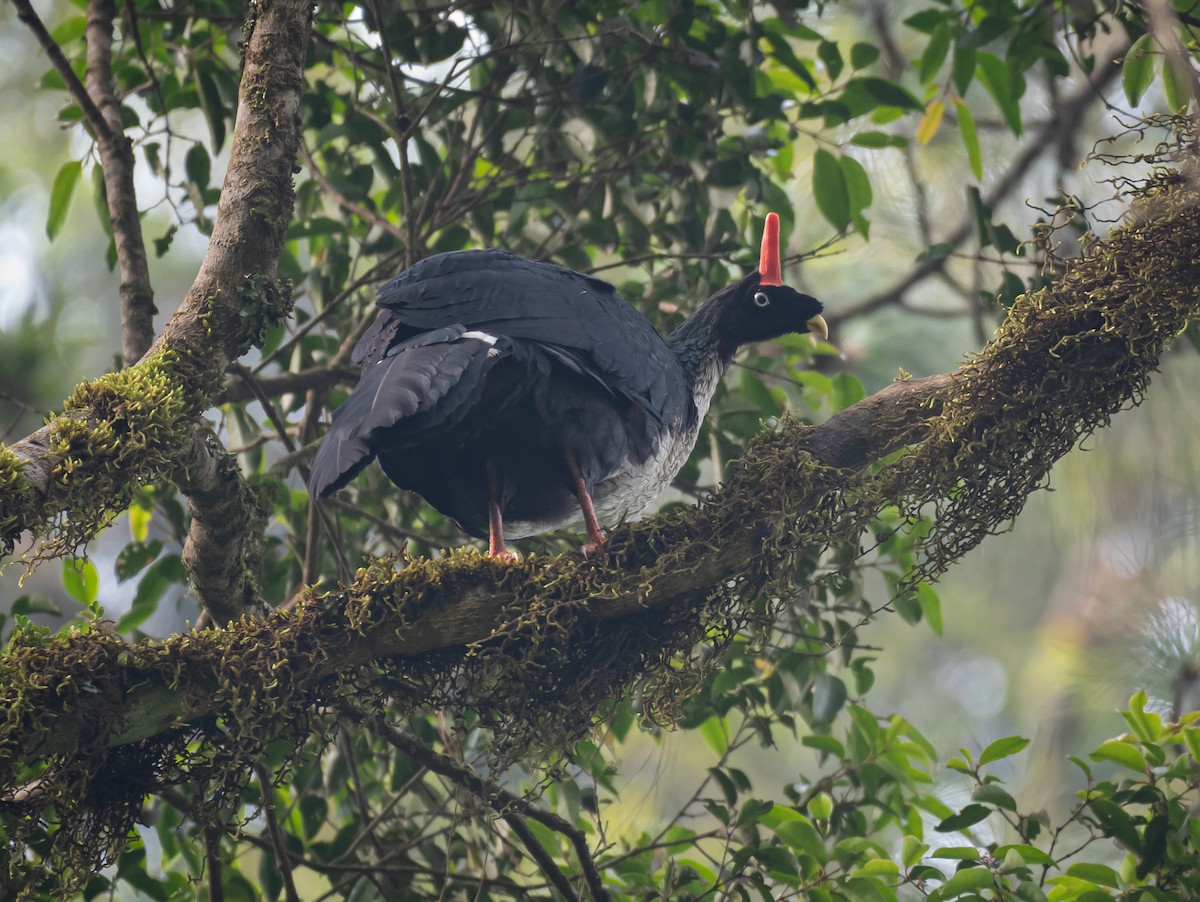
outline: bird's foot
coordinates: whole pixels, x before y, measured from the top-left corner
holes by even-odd
[[[515,563],[520,561],[520,555],[516,552],[507,549],[503,550],[498,550],[490,552],[490,556],[495,560],[506,563]]]
[[[604,541],[589,541],[582,546],[582,552],[585,558],[589,558],[600,552],[604,546]]]

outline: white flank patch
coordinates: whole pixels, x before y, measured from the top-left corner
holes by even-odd
[[[489,345],[494,345],[498,339],[494,336],[481,331],[467,331],[462,334],[461,338],[468,338],[482,341]]]

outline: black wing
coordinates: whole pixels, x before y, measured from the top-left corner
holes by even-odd
[[[485,377],[493,365],[507,354],[492,343],[469,335],[464,327],[458,326],[428,332],[392,348],[385,358],[365,365],[359,382],[346,402],[335,411],[333,422],[313,461],[309,485],[311,493],[324,498],[345,485],[374,459],[388,430],[404,419],[408,432],[428,434],[458,422],[482,394]]]
[[[363,367],[385,358],[391,348],[420,334],[455,325],[540,346],[548,356],[641,407],[662,425],[674,424],[690,416],[690,393],[677,359],[647,320],[616,294],[614,287],[602,280],[548,264],[526,260],[499,250],[449,252],[425,259],[382,287],[377,304],[383,311],[355,349],[353,360]]]

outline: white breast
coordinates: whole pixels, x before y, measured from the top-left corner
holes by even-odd
[[[671,429],[650,459],[638,462],[624,460],[611,475],[595,486],[593,500],[599,522],[607,529],[623,521],[634,519],[648,510],[672,481],[686,462],[697,440],[700,423],[706,415],[724,369],[715,355],[701,366],[693,396],[697,416],[689,429],[681,423]],[[582,512],[574,510],[571,516],[555,522],[504,521],[505,539],[517,539],[582,524]]]

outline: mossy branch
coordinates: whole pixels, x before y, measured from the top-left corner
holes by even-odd
[[[196,279],[181,306],[144,358],[129,370],[84,384],[58,415],[32,435],[0,451],[0,538],[8,551],[23,532],[49,537],[35,557],[48,557],[73,552],[125,508],[138,485],[171,478],[189,494],[193,525],[187,560],[200,596],[221,614],[242,612],[256,599],[255,550],[261,538],[257,497],[237,472],[216,464],[207,430],[196,422],[221,387],[226,367],[260,340],[268,327],[285,319],[292,307],[291,285],[276,280],[277,265],[294,202],[292,179],[300,128],[299,113],[312,5],[295,0],[259,5],[245,35],[243,69],[230,160],[209,248]],[[132,346],[141,344],[144,328],[139,328]]]
[[[438,560],[375,561],[329,593],[305,592],[293,609],[240,620],[226,628],[131,645],[101,630],[53,637],[19,633],[0,663],[0,801],[30,816],[53,808],[60,820],[61,864],[70,871],[110,857],[123,843],[145,793],[185,780],[201,781],[215,811],[237,806],[250,767],[273,742],[304,743],[318,707],[350,704],[373,714],[435,706],[473,710],[477,724],[493,728],[499,755],[550,756],[580,737],[601,705],[636,686],[648,716],[667,720],[703,674],[704,658],[691,653],[700,641],[721,644],[749,622],[760,630],[812,580],[826,550],[852,559],[864,531],[887,506],[910,518],[933,506],[936,524],[919,542],[912,579],[934,577],[1019,513],[1054,461],[1122,408],[1139,400],[1163,350],[1200,307],[1200,205],[1188,177],[1158,172],[1125,226],[1073,263],[1058,284],[1018,300],[995,340],[954,374],[895,384],[815,428],[788,420],[754,439],[722,490],[704,504],[615,530],[604,553],[592,559],[531,557],[511,566],[463,549]],[[111,780],[117,772],[141,774],[141,782]]]

